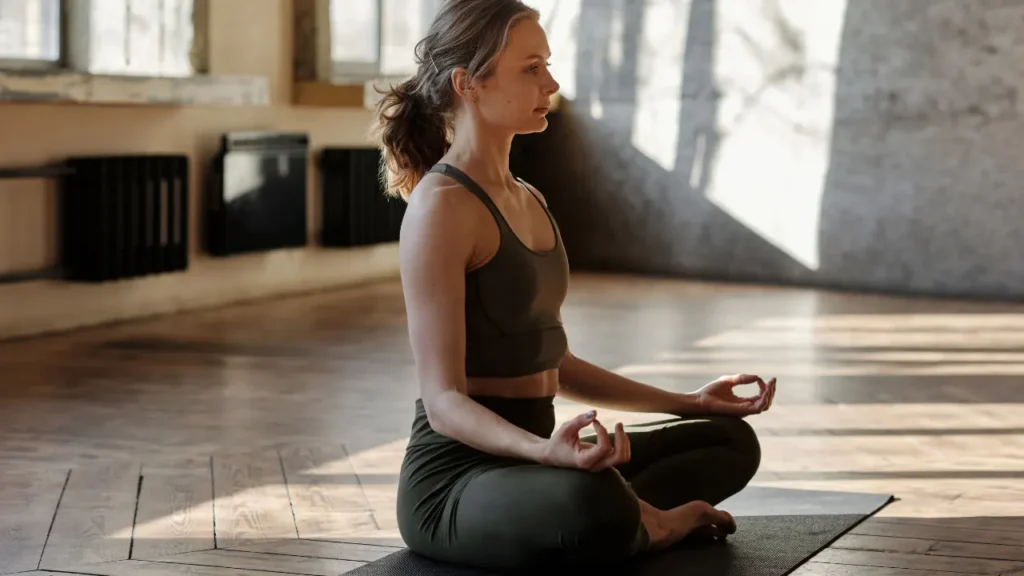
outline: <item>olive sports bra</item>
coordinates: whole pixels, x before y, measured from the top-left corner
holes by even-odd
[[[445,174],[459,183],[484,203],[494,217],[500,232],[499,248],[493,258],[481,267],[466,273],[465,286],[466,355],[465,368],[467,377],[513,377],[529,375],[558,367],[567,349],[567,340],[559,312],[568,290],[569,266],[559,230],[553,216],[541,200],[520,180],[544,209],[555,235],[555,247],[543,252],[531,250],[520,241],[491,199],[479,185],[463,172],[449,164],[438,163],[429,171]]]

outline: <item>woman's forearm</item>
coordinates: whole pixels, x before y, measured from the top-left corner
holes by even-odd
[[[700,412],[695,395],[682,393],[674,393],[635,381],[597,366],[575,356],[570,353],[564,358],[559,371],[559,395],[571,400],[588,405],[622,411],[632,412],[678,414]]]
[[[541,462],[543,458],[544,439],[512,424],[492,411],[457,390],[445,390],[434,395],[425,402],[425,406],[431,427],[440,434],[484,452],[498,456]]]

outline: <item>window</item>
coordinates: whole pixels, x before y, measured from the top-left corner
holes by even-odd
[[[50,67],[58,65],[61,57],[60,42],[60,0],[0,0],[0,65],[11,68],[32,67]]]
[[[405,76],[415,72],[415,46],[426,34],[441,4],[441,0],[330,0],[329,36],[331,48],[330,55],[334,80]]]
[[[68,65],[75,70],[96,74],[117,74],[159,76],[188,76],[194,73],[191,61],[192,44],[195,33],[192,0],[66,0],[65,7],[68,13]]]
[[[197,25],[196,10],[204,0],[0,0],[0,67],[60,67],[90,74],[152,76],[191,76],[198,72],[196,47],[203,29]]]

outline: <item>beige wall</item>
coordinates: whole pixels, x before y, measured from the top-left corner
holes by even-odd
[[[398,272],[395,245],[354,250],[328,250],[315,248],[316,217],[312,178],[310,184],[310,248],[215,260],[203,254],[200,232],[200,178],[224,131],[257,129],[305,131],[310,135],[314,153],[324,145],[365,144],[372,114],[364,109],[303,108],[291,106],[291,0],[217,0],[210,2],[210,73],[264,75],[270,80],[270,108],[223,108],[25,104],[0,103],[0,167],[30,166],[59,161],[71,154],[188,153],[192,159],[191,268],[188,272],[93,286],[50,281],[36,281],[0,286],[0,338],[23,335],[272,295],[394,276]],[[44,268],[57,263],[54,184],[43,181],[0,181],[0,274]]]

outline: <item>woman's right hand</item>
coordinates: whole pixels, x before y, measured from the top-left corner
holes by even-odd
[[[630,447],[629,440],[621,423],[616,425],[614,444],[606,429],[596,418],[596,411],[591,411],[566,422],[552,434],[551,438],[544,443],[540,463],[565,468],[574,468],[596,472],[630,461]],[[579,436],[580,431],[592,423],[596,431],[597,443],[583,442]]]

